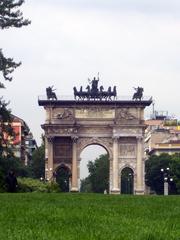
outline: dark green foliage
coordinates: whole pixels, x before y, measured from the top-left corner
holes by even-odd
[[[43,141],[42,144],[42,145],[35,150],[34,151],[32,155],[32,159],[30,165],[31,175],[34,179],[35,178],[41,179],[39,178],[44,178],[45,174],[45,146]]]
[[[11,27],[22,27],[22,26],[30,24],[30,20],[24,20],[22,14],[22,12],[17,8],[22,5],[24,1],[22,0],[2,0],[4,1],[0,1],[0,29],[3,29]],[[8,103],[5,102],[1,96],[0,101],[0,158],[4,156],[5,155],[9,155],[9,149],[11,148],[9,138],[11,138],[11,143],[14,135],[11,126],[11,118],[10,111],[7,107]],[[20,63],[15,63],[12,58],[6,58],[3,54],[2,49],[0,49],[0,72],[2,72],[2,74],[5,80],[6,80],[12,81],[12,77],[10,75],[14,70],[14,69],[20,65]],[[5,87],[3,83],[1,81],[0,84],[0,89]]]
[[[4,156],[5,155],[10,155],[12,151],[12,142],[15,136],[15,135],[11,126],[11,121],[12,121],[10,112],[11,111],[7,109],[8,102],[7,104],[1,97],[0,100],[0,157]]]
[[[176,153],[178,154],[174,154],[172,157],[172,160],[170,164],[171,173],[173,178],[173,182],[175,183],[176,190],[179,195],[180,193],[180,153]]]
[[[0,1],[0,28],[3,29],[11,27],[14,27],[18,28],[23,26],[26,25],[30,24],[30,21],[26,19],[24,21],[22,13],[19,9],[16,9],[21,6],[24,2],[24,0],[2,0],[4,1]]]
[[[151,187],[151,189],[155,191],[158,194],[163,194],[163,189],[164,184],[163,175],[161,171],[161,168],[166,169],[167,167],[171,168],[169,173],[172,178],[173,176],[173,182],[169,184],[169,193],[172,194],[176,194],[180,192],[180,158],[178,154],[172,155],[165,154],[161,154],[160,156],[153,155],[147,160],[145,164],[146,172],[146,177],[145,175],[146,180],[146,184]]]
[[[103,193],[105,189],[108,193],[109,189],[109,162],[108,155],[106,154],[103,155],[99,155],[101,156],[94,161],[95,162],[90,161],[87,166],[88,166],[89,173],[90,173],[88,177],[91,184],[92,190],[92,192],[99,193]]]
[[[5,178],[9,171],[12,170],[14,171],[16,176],[20,176],[25,177],[29,175],[29,172],[27,167],[25,166],[24,165],[20,159],[12,156],[10,155],[8,155],[8,156],[0,158],[0,191],[6,191],[6,187]]]
[[[90,179],[91,178],[87,177],[83,179],[82,178],[80,188],[80,192],[84,192],[88,193],[92,192],[92,185],[90,181]]]
[[[12,77],[10,75],[15,69],[16,68],[21,65],[21,62],[17,63],[13,61],[13,58],[6,58],[3,54],[2,49],[0,49],[0,72],[2,72],[4,79],[10,81],[12,80]],[[0,83],[0,88],[4,88],[4,84],[2,83]]]
[[[26,19],[23,19],[23,15],[21,11],[17,8],[20,7],[24,2],[24,0],[2,0],[4,1],[0,1],[0,29],[4,29],[12,27],[20,28],[21,27],[30,24],[30,21]],[[4,79],[7,80],[11,81],[12,79],[13,78],[9,75],[14,71],[14,69],[18,67],[22,63],[17,63],[13,61],[13,58],[8,58],[3,55],[2,50],[1,48],[0,50],[0,72],[2,72]],[[4,87],[4,83],[0,83],[0,88]]]
[[[18,187],[17,191],[20,192],[52,192],[60,192],[60,189],[58,184],[54,182],[47,182],[41,181],[37,179],[27,178],[20,178],[20,177],[16,180],[18,180]]]

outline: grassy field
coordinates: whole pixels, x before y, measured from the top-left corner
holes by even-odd
[[[89,240],[100,239],[113,240],[117,239],[126,240],[180,240],[180,197],[176,196],[170,196],[166,197],[160,196],[130,196],[91,194],[45,194],[35,193],[27,194],[0,194],[0,240],[62,240],[82,240]]]

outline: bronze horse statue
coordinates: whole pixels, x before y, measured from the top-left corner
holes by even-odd
[[[145,90],[141,87],[136,87],[138,88],[133,88],[137,91],[133,94],[133,98],[131,99],[136,100],[140,100],[140,102],[143,96],[143,91]]]
[[[51,87],[47,87],[46,90],[47,99],[50,100],[48,99],[53,100],[55,100],[53,99],[57,100],[57,97],[55,91],[54,93],[55,89],[54,90],[52,85]]]

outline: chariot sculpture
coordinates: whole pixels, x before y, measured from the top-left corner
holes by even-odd
[[[97,80],[94,76],[93,80],[89,80],[90,85],[87,85],[86,90],[87,91],[83,91],[83,87],[81,85],[79,92],[76,87],[73,88],[74,92],[74,98],[80,100],[92,100],[90,99],[97,100],[112,100],[112,96],[115,100],[117,97],[117,95],[116,86],[113,87],[113,91],[110,86],[107,90],[108,91],[104,91],[104,87],[101,85],[99,89],[98,87],[99,77]]]

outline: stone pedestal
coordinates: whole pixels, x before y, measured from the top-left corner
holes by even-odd
[[[166,181],[164,181],[164,195],[167,196],[168,194],[168,189],[169,185],[168,187],[168,182]]]

